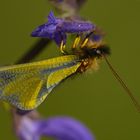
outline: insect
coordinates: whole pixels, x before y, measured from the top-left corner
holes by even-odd
[[[71,20],[60,18],[56,18],[53,13],[54,12],[50,12],[48,16],[48,22],[42,25],[41,25],[34,30],[31,34],[31,36],[35,37],[39,37],[48,38],[55,41],[58,46],[60,46],[63,40],[63,44],[66,44],[66,40],[67,36],[66,33],[75,33],[79,34],[81,33],[90,31],[95,29],[95,25],[90,22],[86,21],[78,20]]]
[[[30,110],[34,109],[42,103],[50,92],[52,91],[52,89],[61,83],[65,78],[69,77],[74,74],[81,73],[82,73],[87,70],[97,57],[100,57],[100,55],[96,53],[96,49],[80,48],[76,47],[78,46],[77,38],[76,38],[73,46],[72,47],[72,51],[70,54],[50,59],[37,62],[16,65],[3,67],[0,68],[0,100],[2,100],[8,102],[21,110]],[[97,49],[101,51],[102,51],[106,54],[108,54],[108,48],[105,46],[101,46]],[[85,40],[80,46],[81,46],[82,48],[85,43]]]
[[[71,52],[69,54],[58,57],[31,63],[15,65],[13,66],[1,67],[0,70],[0,99],[9,103],[21,110],[26,110],[26,111],[35,109],[36,108],[43,102],[51,91],[64,80],[73,75],[75,75],[78,73],[83,73],[88,70],[91,69],[96,69],[96,65],[101,58],[104,58],[114,75],[121,84],[128,94],[138,109],[140,109],[139,105],[134,97],[130,91],[119,76],[115,71],[112,66],[109,62],[107,58],[107,57],[110,53],[110,50],[108,46],[101,41],[96,41],[90,40],[90,36],[92,35],[92,31],[91,33],[87,35],[84,39],[77,37],[76,38],[72,46]]]

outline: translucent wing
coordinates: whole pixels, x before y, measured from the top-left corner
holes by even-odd
[[[18,108],[22,110],[31,110],[35,108],[43,102],[46,97],[56,85],[57,85],[64,79],[72,74],[76,72],[77,68],[79,67],[81,63],[79,62],[77,57],[74,55],[65,55],[67,56],[63,56],[46,60],[38,62],[31,63],[18,65],[11,66],[0,68],[0,100],[3,100],[10,103]]]

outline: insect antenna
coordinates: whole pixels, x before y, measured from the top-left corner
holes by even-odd
[[[140,112],[140,106],[138,102],[135,98],[130,90],[121,78],[111,64],[108,60],[106,56],[103,54],[102,54],[105,60],[111,71],[115,77],[121,85],[126,92],[128,94],[136,108],[137,108],[138,112]]]

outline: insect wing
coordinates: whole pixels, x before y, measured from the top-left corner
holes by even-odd
[[[80,66],[80,62],[76,61],[79,59],[76,56],[72,55],[66,55],[68,56],[64,56],[56,58],[46,60],[38,62],[31,63],[5,67],[0,69],[0,100],[3,100],[10,103],[18,108],[22,110],[31,110],[35,108],[43,102],[46,97],[56,85],[57,85],[64,79],[72,74],[76,72],[77,68]]]

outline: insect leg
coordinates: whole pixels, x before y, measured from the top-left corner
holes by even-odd
[[[95,32],[92,31],[88,34],[87,34],[80,47],[82,48],[86,46],[87,42],[89,41],[89,37]]]
[[[62,39],[60,46],[60,50],[62,54],[66,54],[65,49],[66,47]]]
[[[79,45],[81,38],[79,34],[77,34],[77,35],[72,46],[72,49],[74,49]]]

